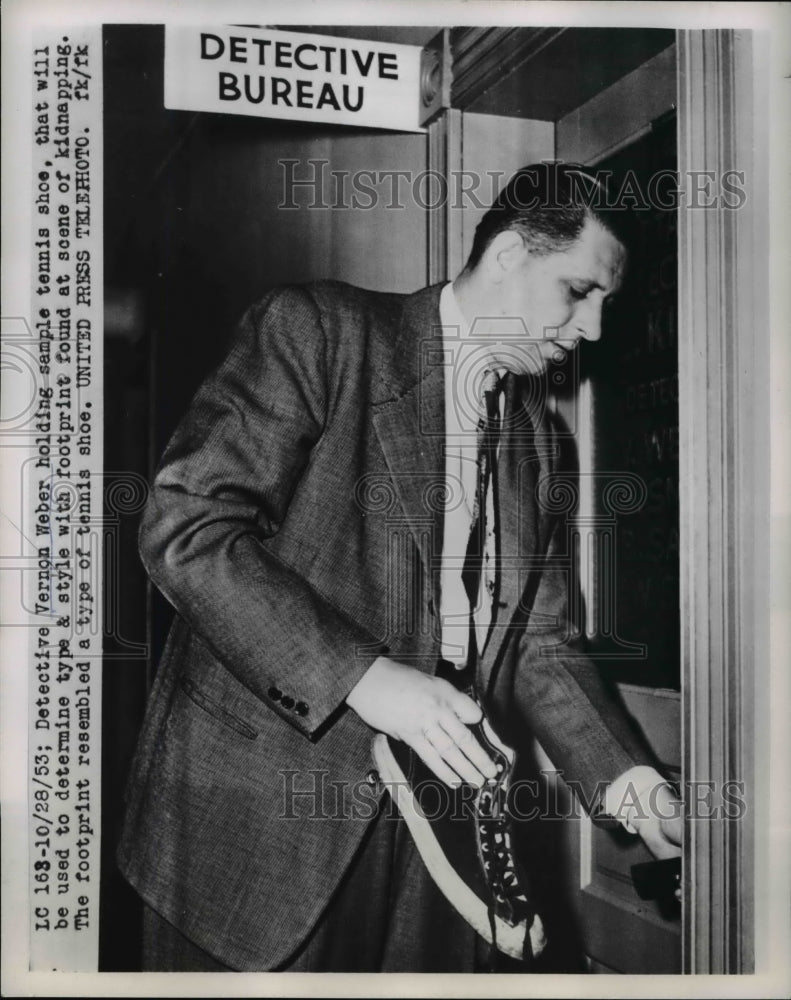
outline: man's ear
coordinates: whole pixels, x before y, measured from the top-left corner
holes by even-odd
[[[487,247],[482,261],[489,280],[495,284],[499,284],[515,266],[521,263],[528,250],[521,235],[516,230],[507,230],[497,234]]]

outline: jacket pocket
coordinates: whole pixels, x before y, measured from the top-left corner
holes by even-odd
[[[211,698],[188,677],[182,675],[180,682],[182,689],[190,699],[194,703],[215,719],[247,739],[253,740],[257,738],[258,732],[244,720],[235,715]]]

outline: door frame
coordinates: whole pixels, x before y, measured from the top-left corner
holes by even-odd
[[[756,758],[766,760],[766,727],[756,719],[757,691],[768,691],[769,637],[769,384],[768,133],[766,127],[767,94],[754,69],[769,57],[759,33],[728,30],[678,31],[678,159],[686,197],[695,181],[694,171],[744,171],[747,198],[738,210],[686,210],[679,217],[679,378],[682,652],[682,730],[684,775],[688,790],[712,783],[718,793],[730,782],[744,782],[744,813],[738,819],[701,822],[688,814],[685,829],[684,969],[692,973],[749,973],[754,970],[755,930]]]
[[[755,759],[767,760],[767,727],[758,724],[756,691],[768,691],[769,639],[769,319],[767,87],[755,68],[769,63],[764,41],[754,32],[712,29],[677,31],[678,166],[683,204],[690,204],[697,171],[714,171],[716,184],[726,171],[744,172],[746,199],[735,211],[723,207],[679,212],[679,450],[682,706],[682,754],[686,804],[683,939],[683,970],[696,974],[749,973],[755,968],[755,835],[758,805],[755,794]],[[448,177],[461,167],[461,113],[486,80],[496,80],[499,50],[514,58],[514,29],[466,29],[445,38],[452,77],[452,104],[427,124],[428,167]],[[455,276],[461,266],[458,219],[448,206],[429,215],[428,280],[433,283]],[[701,822],[690,807],[709,786],[720,803],[726,787],[744,807],[736,819],[722,815]]]

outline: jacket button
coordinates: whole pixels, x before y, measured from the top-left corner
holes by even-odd
[[[298,701],[295,706],[295,711],[298,715],[303,716],[308,715],[309,708],[307,704],[302,701]]]
[[[282,692],[276,687],[273,686],[268,689],[268,695],[272,700],[277,701],[282,698]]]
[[[282,697],[281,702],[284,708],[289,709],[294,708],[294,699],[288,695]]]

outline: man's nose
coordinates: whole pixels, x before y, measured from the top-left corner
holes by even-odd
[[[602,308],[600,304],[595,304],[591,302],[586,304],[586,308],[576,316],[576,325],[578,330],[583,338],[591,342],[597,342],[601,337],[602,329]]]

